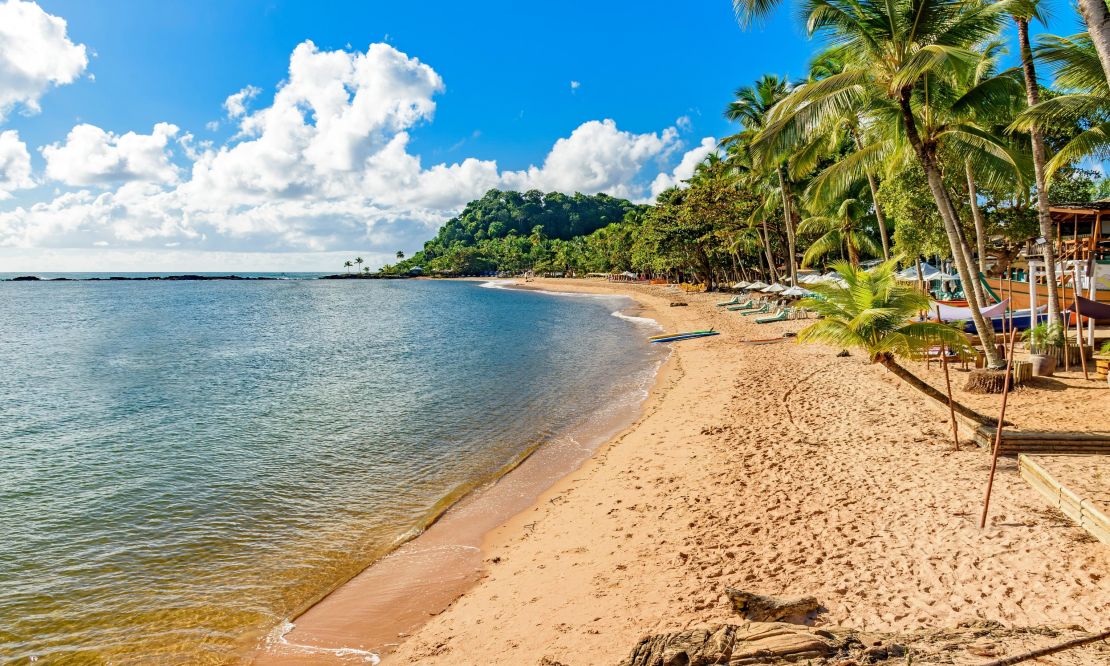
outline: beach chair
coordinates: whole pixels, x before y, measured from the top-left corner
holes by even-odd
[[[740,304],[739,296],[735,296],[731,301],[721,302],[716,304],[717,307],[724,307],[729,306],[736,305]]]
[[[771,307],[769,303],[764,303],[761,307],[742,312],[741,311],[741,316],[746,316],[758,314],[765,314],[771,312]]]
[[[755,320],[757,324],[763,324],[784,321],[790,316],[790,308],[782,308],[775,315],[768,317],[758,318]]]
[[[751,309],[755,307],[755,303],[751,300],[747,301],[727,308],[728,311],[738,311]]]

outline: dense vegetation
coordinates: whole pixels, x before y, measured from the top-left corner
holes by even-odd
[[[822,47],[804,80],[793,81],[769,74],[738,90],[723,112],[739,126],[681,187],[663,192],[650,207],[599,196],[491,192],[448,223],[423,251],[389,271],[419,265],[430,271],[630,271],[712,283],[754,273],[766,280],[795,281],[799,269],[842,259],[855,266],[864,259],[899,257],[911,264],[921,256],[948,260],[966,288],[973,321],[982,333],[991,364],[999,362],[980,312],[985,301],[976,274],[1004,271],[1022,249],[1032,252],[1031,239],[1054,236],[1048,208],[1052,202],[1080,201],[1107,194],[1107,182],[1077,167],[1102,158],[1110,147],[1110,11],[1103,0],[1080,0],[1078,7],[1091,32],[1065,37],[1029,34],[1049,3],[1035,0],[796,0],[734,0],[742,24],[781,4],[792,4]],[[1056,280],[1049,276],[1051,317],[1059,317]],[[1050,267],[1055,265],[1055,247],[1049,242],[1036,247]],[[1038,73],[1051,73],[1055,85],[1046,88]]]

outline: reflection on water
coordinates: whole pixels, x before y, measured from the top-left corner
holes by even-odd
[[[281,281],[252,283],[0,283],[0,443],[0,535],[0,657],[110,658],[119,664],[157,657],[161,663],[225,663],[254,645],[259,636],[412,534],[445,497],[455,497],[539,442],[580,426],[603,405],[639,395],[649,380],[655,353],[645,342],[643,324],[609,316],[628,303],[479,288],[475,283]]]

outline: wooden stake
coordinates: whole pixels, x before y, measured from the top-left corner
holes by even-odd
[[[949,371],[947,363],[947,355],[945,347],[942,340],[941,345],[941,361],[945,376],[947,395],[954,441],[954,450],[958,452],[960,450],[958,428],[954,407],[954,401],[951,386]],[[941,322],[941,317],[939,305],[936,308],[938,322]]]
[[[1009,352],[1004,380],[1004,385],[999,418],[997,423],[990,470],[980,522],[980,529],[985,527],[993,484],[999,455],[1002,443],[1002,433],[1010,386],[1014,347],[1016,340],[1016,330],[1012,330],[1010,335]]]

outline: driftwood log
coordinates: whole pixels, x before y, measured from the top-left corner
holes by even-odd
[[[735,611],[748,620],[760,622],[769,622],[786,621],[790,618],[802,618],[820,609],[820,604],[815,597],[810,596],[791,598],[783,598],[757,594],[733,588],[727,586],[726,593]]]

